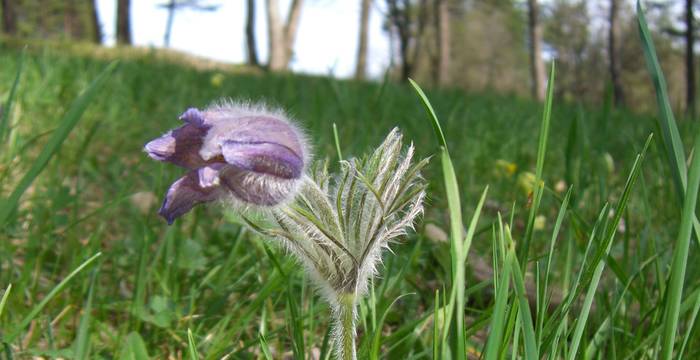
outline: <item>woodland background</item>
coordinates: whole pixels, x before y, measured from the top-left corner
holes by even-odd
[[[556,89],[556,96],[572,102],[601,103],[608,93],[615,104],[640,111],[648,111],[654,109],[653,90],[649,83],[638,37],[632,2],[623,0],[548,0],[360,0],[362,9],[359,21],[356,78],[364,78],[367,64],[367,20],[370,6],[382,6],[384,27],[391,40],[389,76],[399,81],[412,77],[422,83],[446,87],[456,87],[472,91],[487,91],[543,98],[546,84],[545,69],[554,58],[561,70]],[[670,94],[676,108],[690,115],[694,115],[697,93],[696,58],[694,48],[698,36],[695,15],[699,5],[692,0],[645,1],[652,34],[657,40],[657,51],[668,80]],[[15,37],[103,43],[103,30],[94,1],[2,0],[2,30],[5,35]],[[286,70],[292,58],[306,56],[294,51],[295,35],[308,0],[296,0],[280,3],[276,0],[257,1],[248,0],[242,3],[241,11],[247,13],[247,22],[240,25],[240,31],[246,33],[248,64],[272,71]],[[164,46],[169,45],[172,22],[178,11],[185,9],[216,11],[221,2],[196,0],[170,0],[157,5],[170,14],[164,31]],[[116,40],[121,47],[131,45],[130,0],[117,0]],[[270,56],[262,60],[256,51],[259,46],[253,29],[256,11],[265,11],[270,40],[267,44]]]

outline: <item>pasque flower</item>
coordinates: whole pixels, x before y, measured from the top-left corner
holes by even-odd
[[[369,279],[375,274],[381,261],[382,250],[388,247],[391,241],[406,233],[421,212],[426,186],[419,173],[427,163],[427,159],[413,163],[414,149],[412,145],[404,151],[401,133],[396,129],[392,130],[381,145],[370,156],[341,161],[339,174],[329,175],[326,164],[318,161],[308,174],[309,151],[302,133],[282,114],[253,106],[227,103],[202,110],[189,109],[180,118],[186,124],[146,144],[145,150],[150,157],[189,169],[187,174],[173,183],[167,193],[159,213],[170,223],[196,205],[220,199],[232,199],[232,203],[252,206],[263,210],[255,221],[245,218],[253,229],[279,242],[299,259],[332,309],[336,356],[340,359],[356,359],[355,342],[356,308],[360,297],[366,293]]]
[[[173,183],[167,192],[159,214],[165,218],[169,224],[198,204],[229,199],[233,204],[266,207],[275,206],[291,199],[297,191],[310,156],[303,134],[282,112],[248,104],[224,102],[201,111],[195,108],[188,109],[179,117],[185,124],[146,144],[144,149],[151,158],[180,166],[189,170],[187,174]]]

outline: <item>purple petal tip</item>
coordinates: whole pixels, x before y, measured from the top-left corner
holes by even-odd
[[[174,182],[168,190],[163,203],[158,213],[167,221],[169,225],[173,223],[175,219],[188,212],[196,205],[216,200],[220,195],[220,188],[215,185],[204,187],[200,186],[199,174],[199,170],[193,170],[183,177]],[[210,178],[216,174],[209,174]]]
[[[199,109],[195,108],[188,108],[179,118],[180,120],[198,127],[204,126],[204,118],[202,114]]]
[[[158,213],[160,216],[164,218],[169,226],[173,224],[176,218],[177,217],[172,214],[169,214],[165,209],[165,201]]]
[[[144,146],[144,151],[152,158],[159,161],[164,161],[175,152],[175,139],[169,134],[165,135],[149,142]]]

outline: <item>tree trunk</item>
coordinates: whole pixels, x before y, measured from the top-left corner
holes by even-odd
[[[412,72],[412,68],[411,63],[409,59],[409,50],[408,52],[409,44],[408,45],[409,39],[406,35],[406,33],[401,33],[400,31],[399,36],[399,42],[401,62],[401,81],[405,83],[410,76],[411,76]]]
[[[371,0],[361,0],[361,9],[359,31],[358,45],[356,65],[355,78],[359,80],[365,79],[366,75],[367,52],[368,42],[368,27],[370,10]]]
[[[293,54],[293,50],[295,39],[299,24],[303,0],[293,0],[289,10],[289,14],[287,20],[284,30],[285,42],[285,67],[287,67],[292,58]]]
[[[93,42],[97,44],[101,44],[103,35],[98,13],[97,8],[96,0],[92,0],[94,1],[89,1],[90,12],[92,27],[92,38]]]
[[[447,85],[449,73],[450,49],[450,36],[448,0],[437,0],[435,3],[436,29],[436,41],[438,49],[437,54],[437,60],[435,65],[436,71],[436,77],[438,85],[442,86]]]
[[[695,99],[695,71],[694,48],[694,27],[693,4],[693,0],[686,0],[686,20],[686,31],[685,35],[686,39],[686,105],[686,114],[694,118],[696,114]]]
[[[303,0],[292,0],[287,20],[284,24],[280,18],[279,9],[279,5],[277,0],[267,0],[267,10],[269,41],[269,52],[268,69],[274,71],[278,71],[287,69],[293,53],[293,45],[298,27]]]
[[[65,2],[61,10],[63,17],[63,34],[68,38],[73,40],[80,39],[83,37],[79,16],[74,2]]]
[[[396,44],[397,40],[396,39],[396,35],[392,28],[392,24],[389,24],[388,39],[389,37],[389,69],[393,69],[396,65],[396,55],[397,57],[396,50],[397,46]],[[385,75],[389,74],[389,73],[388,69]]]
[[[2,28],[4,33],[8,35],[16,35],[17,31],[15,0],[0,0],[0,5],[2,9],[2,17],[3,23]]]
[[[175,0],[170,0],[165,7],[167,8],[168,14],[166,23],[166,27],[164,35],[164,47],[170,47],[170,42],[171,34],[174,18],[176,3],[175,5]]]
[[[624,94],[620,74],[620,66],[618,58],[618,43],[620,31],[618,15],[619,11],[620,0],[610,0],[609,27],[609,39],[608,43],[609,63],[609,70],[612,84],[614,103],[616,107],[622,106],[624,103]]]
[[[542,29],[538,17],[539,17],[537,0],[528,0],[529,37],[530,47],[531,88],[532,96],[540,101],[544,100],[546,91],[545,86],[546,81],[544,64],[541,56]]]
[[[406,82],[412,73],[412,65],[409,57],[410,37],[410,21],[408,12],[409,0],[403,0],[400,8],[396,0],[387,0],[390,22],[393,27],[395,27],[398,36],[399,54],[401,65],[401,81]]]
[[[286,65],[284,61],[283,26],[282,26],[279,14],[278,1],[276,0],[267,0],[268,35],[269,56],[268,65],[269,70],[276,71],[285,69]]]
[[[117,27],[116,31],[117,35],[117,43],[124,45],[132,45],[132,40],[130,18],[130,0],[117,0]]]
[[[417,13],[417,28],[415,33],[412,38],[409,37],[409,52],[412,53],[412,57],[410,61],[411,74],[407,74],[406,78],[412,75],[418,64],[421,53],[426,25],[428,21],[428,0],[420,0]],[[407,12],[408,20],[406,21],[410,22],[410,16]],[[410,2],[407,2],[406,9],[410,6]]]
[[[247,60],[249,65],[259,66],[259,62],[257,53],[257,49],[255,33],[255,0],[247,0],[247,7],[246,24],[245,28],[246,36]]]

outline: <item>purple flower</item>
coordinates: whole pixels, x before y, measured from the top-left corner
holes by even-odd
[[[168,190],[159,213],[169,224],[198,204],[223,199],[231,199],[235,202],[253,206],[270,207],[293,198],[309,158],[307,147],[302,133],[280,112],[272,112],[263,108],[246,105],[227,103],[210,107],[202,111],[195,108],[188,109],[179,118],[186,124],[146,144],[144,149],[150,157],[156,160],[172,163],[190,170],[187,174],[173,183]]]

